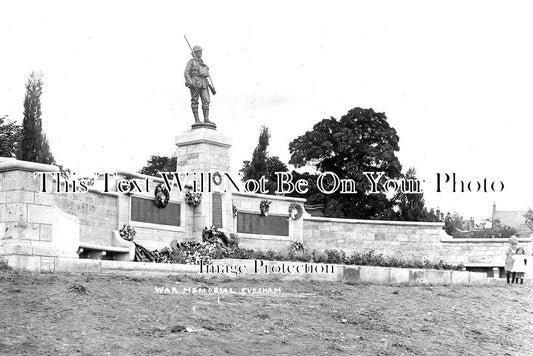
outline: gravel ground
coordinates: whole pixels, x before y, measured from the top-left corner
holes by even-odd
[[[523,285],[506,285],[503,280],[488,286],[425,286],[351,285],[329,282],[282,282],[276,279],[264,280],[172,276],[150,277],[85,274],[34,273],[0,270],[0,355],[225,355],[528,355],[533,355],[533,281],[529,280]],[[198,290],[212,293],[195,293],[193,288],[206,288]]]

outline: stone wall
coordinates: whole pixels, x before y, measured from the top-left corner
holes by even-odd
[[[304,219],[304,226],[303,241],[309,249],[341,249],[348,253],[355,251],[366,252],[372,250],[378,253],[389,256],[399,256],[412,259],[427,259],[433,262],[443,261],[447,263],[456,264],[462,263],[466,266],[504,266],[505,254],[508,247],[508,239],[457,239],[447,235],[443,229],[443,223],[375,221],[309,217]],[[530,256],[533,251],[533,240],[529,238],[519,238],[519,245],[525,248]]]
[[[181,205],[180,226],[157,225],[132,221],[130,213],[131,196],[113,191],[105,193],[97,185],[87,193],[40,193],[39,181],[32,176],[35,171],[57,172],[56,167],[13,160],[0,162],[0,255],[13,259],[17,256],[30,256],[37,269],[44,265],[55,263],[52,257],[65,256],[76,257],[76,248],[83,243],[102,245],[112,245],[112,232],[127,223],[135,226],[137,231],[136,241],[149,249],[160,249],[169,245],[172,240],[184,241],[201,239],[199,232],[209,221],[202,214],[211,209],[199,209],[204,204],[209,205],[208,192],[197,209],[184,203],[184,193],[174,189],[170,192],[170,200]],[[401,256],[407,259],[438,261],[476,267],[503,266],[508,243],[507,239],[454,239],[444,233],[442,223],[425,223],[357,220],[312,217],[304,211],[303,216],[296,220],[290,219],[288,209],[291,203],[304,204],[304,199],[236,192],[225,192],[223,199],[224,230],[232,232],[237,230],[237,218],[230,213],[232,203],[241,213],[256,214],[260,220],[260,203],[264,200],[271,200],[269,214],[288,220],[288,236],[279,236],[268,234],[239,233],[240,246],[246,248],[283,251],[288,249],[292,242],[303,242],[309,250],[341,249],[348,253],[370,251],[391,256]],[[151,180],[150,191],[136,194],[153,200],[155,186],[163,180],[149,176]],[[520,238],[519,245],[525,247],[528,257],[533,251],[533,242],[531,238]],[[141,180],[147,176],[134,175]],[[121,172],[120,177],[128,175]]]
[[[309,249],[323,250],[328,249],[341,249],[348,253],[355,251],[366,252],[372,250],[377,253],[389,256],[409,256],[414,259],[423,259],[436,260],[440,259],[442,247],[440,242],[440,238],[443,233],[443,223],[424,223],[402,222],[360,220],[310,217],[304,219],[304,229],[303,240]]]
[[[53,173],[58,171],[57,167],[41,164],[0,158],[0,259],[6,260],[9,265],[16,268],[42,270],[53,268],[58,257],[67,258],[77,257],[76,253],[79,243],[78,218],[61,211],[54,203],[52,195],[48,193],[40,193],[40,179],[34,179],[34,172],[44,172]],[[47,179],[47,183],[51,183],[51,179]]]
[[[101,235],[110,236],[111,230],[119,230],[123,225],[128,224],[134,226],[137,233],[135,238],[136,242],[151,250],[160,249],[169,245],[172,240],[184,241],[194,239],[192,231],[194,209],[184,202],[184,191],[179,191],[176,185],[171,188],[169,201],[181,204],[180,215],[180,226],[171,226],[132,221],[131,216],[131,196],[147,198],[151,200],[155,197],[155,189],[157,185],[164,182],[161,178],[123,172],[118,172],[117,179],[125,178],[142,180],[149,179],[149,192],[136,192],[131,195],[117,192],[116,187],[111,185],[109,193],[103,193],[103,182],[97,182],[94,188],[85,194],[73,194],[76,200],[82,200],[82,210],[78,212],[80,219],[80,223],[84,224],[81,235],[82,240],[96,240]],[[91,231],[91,226],[98,226],[99,231]],[[84,210],[84,204],[88,204],[89,210]]]
[[[250,213],[260,215],[260,203],[264,200],[268,200],[272,202],[268,214],[286,217],[289,222],[289,236],[278,236],[266,234],[248,234],[238,233],[240,243],[240,247],[266,250],[282,251],[287,249],[293,241],[303,241],[304,226],[303,223],[303,217],[296,220],[289,219],[289,215],[288,210],[291,203],[301,204],[302,208],[306,199],[248,193],[234,192],[232,196],[233,202],[239,212]],[[233,231],[237,231],[237,218],[234,216]],[[304,217],[308,215],[304,209]]]
[[[119,230],[118,194],[114,193],[104,194],[94,191],[90,191],[86,193],[54,193],[53,197],[54,201],[59,208],[67,213],[78,217],[80,224],[80,235],[81,241],[94,244],[103,245],[108,245],[110,241],[112,230]]]
[[[457,239],[447,235],[443,229],[444,223],[403,222],[363,220],[310,217],[306,212],[302,219],[290,220],[289,237],[262,234],[238,234],[242,247],[265,250],[286,251],[293,241],[303,242],[309,250],[339,249],[348,253],[373,251],[378,254],[400,257],[413,260],[428,260],[432,262],[442,261],[452,264],[463,264],[470,267],[504,267],[505,254],[508,247],[508,239]],[[272,200],[270,214],[288,215],[287,210],[290,203],[297,202],[303,205],[304,199],[244,193],[233,193],[233,202],[240,211],[259,214],[259,205],[262,200]],[[533,250],[533,238],[519,238],[519,245],[524,247],[530,257]],[[238,221],[235,217],[234,232]]]
[[[481,239],[451,238],[447,237],[442,239],[443,251],[443,260],[456,264],[461,263],[467,266],[485,266],[490,265],[502,267],[505,265],[506,252],[509,246],[508,239]],[[518,246],[523,247],[530,258],[533,251],[533,239],[529,238],[519,238]],[[533,268],[533,265],[528,266]]]

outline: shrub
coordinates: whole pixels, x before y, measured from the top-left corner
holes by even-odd
[[[447,270],[461,270],[465,268],[461,265],[451,265],[440,261],[433,263],[427,259],[419,260],[407,260],[400,256],[385,256],[381,254],[376,254],[374,250],[363,252],[355,251],[348,257],[344,251],[334,249],[322,251],[313,250],[309,252],[302,243],[296,242],[292,243],[287,252],[280,252],[271,250],[265,251],[239,248],[237,236],[231,233],[229,237],[221,230],[214,227],[204,229],[202,236],[204,242],[189,242],[179,243],[172,247],[152,252],[156,257],[156,262],[165,263],[176,263],[197,264],[201,263],[210,264],[213,259],[247,259],[281,261],[293,261],[315,263],[321,263],[387,267]]]
[[[325,253],[327,257],[326,256],[326,261],[327,263],[340,264],[344,264],[346,261],[346,256],[344,251],[340,250],[326,250]]]
[[[0,260],[0,270],[11,270],[11,268],[7,263],[7,262],[1,259]]]

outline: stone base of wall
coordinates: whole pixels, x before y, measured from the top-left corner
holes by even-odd
[[[350,284],[352,283],[426,285],[475,284],[486,284],[490,282],[486,274],[462,271],[448,271],[409,269],[363,266],[352,266],[320,264],[308,264],[315,272],[303,273],[305,263],[297,262],[269,261],[241,260],[214,260],[214,266],[247,266],[246,272],[238,275],[233,278],[248,278],[294,280],[336,281]],[[12,255],[4,258],[10,267],[21,270],[60,272],[134,274],[146,275],[177,274],[184,274],[204,277],[227,278],[233,275],[225,273],[200,273],[200,266],[195,265],[146,263],[138,262],[112,261],[53,257]],[[301,273],[284,273],[272,271],[290,270],[295,271],[299,265]],[[264,273],[264,266],[268,266],[268,273]]]

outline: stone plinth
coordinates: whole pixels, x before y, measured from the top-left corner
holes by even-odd
[[[199,206],[195,207],[186,204],[185,209],[192,209],[194,218],[192,231],[194,239],[201,239],[201,232],[203,228],[213,225],[214,219],[222,222],[222,228],[227,231],[233,231],[231,184],[225,176],[230,174],[230,159],[229,152],[232,139],[208,127],[196,127],[176,137],[175,142],[177,148],[175,154],[177,158],[177,171],[180,175],[189,173],[188,183],[197,182],[197,191],[202,192],[202,200]],[[222,184],[217,185],[213,176],[218,172],[221,177]],[[213,198],[213,194],[220,194],[220,198]]]

